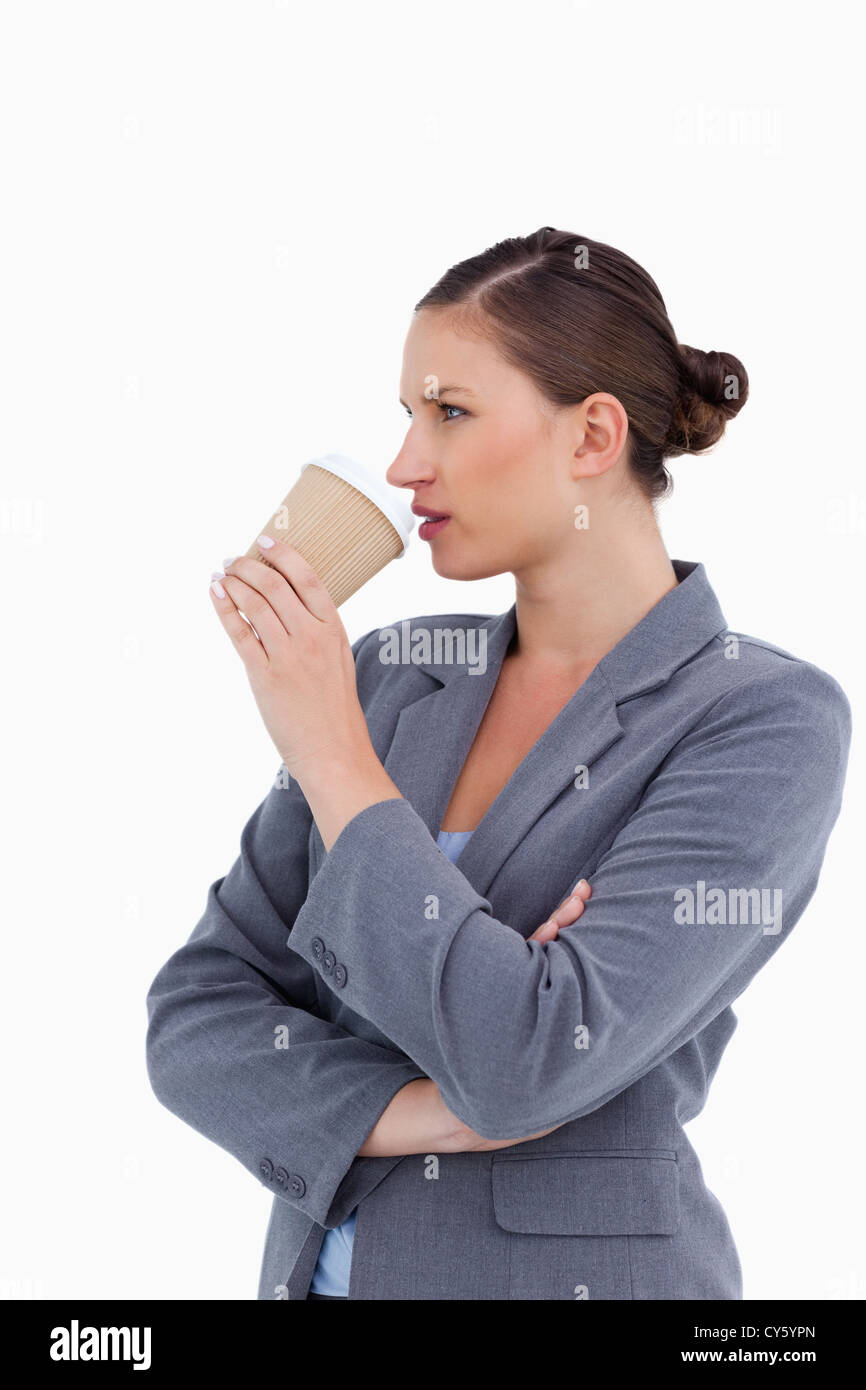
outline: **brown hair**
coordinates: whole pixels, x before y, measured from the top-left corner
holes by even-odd
[[[643,268],[618,249],[566,231],[544,226],[530,236],[506,239],[451,267],[414,309],[454,308],[470,330],[492,341],[504,358],[529,375],[546,399],[557,406],[575,405],[596,392],[609,392],[620,401],[629,419],[629,464],[644,494],[651,499],[666,495],[673,485],[663,459],[686,453],[703,453],[721,438],[727,421],[738,413],[748,396],[748,378],[742,363],[731,354],[697,349],[678,342],[657,285]]]

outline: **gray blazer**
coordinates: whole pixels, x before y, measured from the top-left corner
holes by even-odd
[[[327,854],[298,785],[281,775],[243,828],[237,862],[208,891],[205,911],[189,939],[159,970],[148,995],[147,1065],[156,1097],[175,1114],[236,1157],[273,1196],[258,1298],[305,1299],[324,1234],[358,1208],[349,1298],[373,1300],[741,1299],[741,1270],[728,1223],[682,1127],[698,1114],[736,1021],[731,1004],[786,937],[814,894],[829,834],[839,813],[850,738],[851,707],[837,682],[817,667],[756,638],[730,633],[702,564],[674,561],[679,583],[603,658],[520,764],[453,865],[434,839],[515,629],[515,615],[441,615],[411,619],[415,660],[389,664],[378,628],[354,642],[358,689],[375,749],[404,798],[377,802],[352,818]],[[547,1137],[490,1152],[357,1159],[356,1152],[397,1089],[423,1075],[434,1079],[451,1111],[487,1138],[513,1138],[558,1125]],[[526,941],[582,875],[594,889],[583,915],[548,945]],[[446,642],[425,652],[419,633],[446,630],[486,640],[486,670]]]

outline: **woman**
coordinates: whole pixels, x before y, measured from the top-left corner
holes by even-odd
[[[235,558],[215,577],[211,602],[246,667],[259,711],[282,759],[281,774],[244,829],[236,865],[210,888],[203,918],[150,987],[147,1066],[159,1100],[253,1171],[274,1195],[259,1298],[450,1299],[742,1299],[741,1267],[727,1221],[682,1127],[698,1113],[736,1021],[731,1004],[790,931],[811,898],[841,799],[850,735],[850,705],[836,681],[813,665],[763,641],[730,632],[702,565],[668,558],[653,509],[670,484],[664,459],[713,446],[747,397],[747,374],[736,357],[679,345],[655,283],[619,250],[547,227],[456,265],[417,306],[405,347],[400,396],[412,422],[387,478],[411,491],[437,574],[456,580],[513,572],[516,601],[504,615],[453,614],[411,620],[412,660],[392,662],[384,628],[350,643],[327,592],[295,550],[276,542],[262,562]]]

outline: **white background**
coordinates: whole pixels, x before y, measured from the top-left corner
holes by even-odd
[[[233,1159],[158,1104],[145,1075],[145,996],[153,975],[200,919],[208,885],[235,862],[241,828],[267,792],[279,762],[206,591],[211,569],[248,546],[309,456],[339,450],[384,473],[408,422],[397,401],[403,339],[414,304],[452,263],[547,223],[622,248],[657,279],[680,342],[735,352],[749,371],[752,396],[713,455],[673,461],[676,491],[660,512],[669,555],[704,562],[731,629],[762,637],[832,672],[854,704],[855,730],[846,798],[816,895],[789,940],[734,1007],[740,1019],[702,1116],[688,1128],[708,1181],[727,1212],[744,1268],[745,1297],[864,1298],[862,1243],[862,851],[861,648],[864,534],[862,383],[861,56],[845,4],[479,3],[65,3],[5,4],[0,35],[2,225],[0,407],[0,538],[5,594],[3,1092],[1,1293],[6,1297],[254,1298],[271,1194]],[[513,599],[509,575],[471,585],[439,580],[417,535],[408,553],[341,609],[350,637],[422,612],[501,612]]]

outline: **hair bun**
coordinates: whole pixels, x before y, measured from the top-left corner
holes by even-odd
[[[737,415],[748,397],[748,376],[741,362],[733,355],[712,350],[708,352],[680,343],[681,393],[675,405],[665,452],[671,455],[700,452],[711,447],[722,437],[727,421]]]

